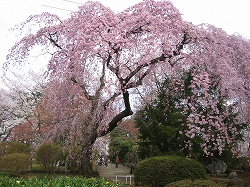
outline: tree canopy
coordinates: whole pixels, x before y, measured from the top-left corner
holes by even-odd
[[[72,13],[71,17],[62,21],[58,16],[48,13],[30,16],[27,20],[14,28],[20,30],[22,37],[11,49],[4,65],[5,69],[10,65],[24,64],[35,46],[41,46],[40,51],[51,55],[48,65],[48,83],[44,97],[47,109],[52,111],[54,118],[54,126],[50,135],[61,140],[66,140],[67,146],[81,146],[82,153],[89,148],[97,138],[106,134],[113,130],[122,119],[133,114],[129,95],[134,88],[144,92],[153,83],[155,78],[160,76],[164,72],[172,73],[184,68],[188,68],[194,65],[198,67],[221,77],[221,94],[227,94],[229,99],[244,103],[248,109],[249,101],[250,66],[248,66],[250,57],[250,42],[239,35],[229,35],[224,31],[208,24],[196,25],[183,21],[177,8],[169,1],[163,1],[145,0],[119,13],[115,13],[98,2],[88,2],[81,6],[77,12]],[[198,74],[191,86],[194,89],[200,87],[205,89],[211,85],[209,78],[203,74]],[[245,117],[249,117],[249,111],[245,112]],[[215,144],[219,147],[223,147],[223,144]],[[201,85],[200,79],[205,79]],[[211,103],[212,108],[217,103]],[[197,123],[204,123],[196,119]],[[248,122],[249,118],[243,118]]]

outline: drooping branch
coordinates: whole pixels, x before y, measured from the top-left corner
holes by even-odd
[[[107,60],[106,59],[107,66],[115,75],[116,73],[116,77],[117,75],[118,77],[119,67],[118,65],[116,68],[111,65],[110,62],[112,57],[110,53],[109,54]],[[112,48],[114,51],[114,53],[118,54],[119,51],[116,51],[116,50]]]
[[[136,82],[132,82],[127,84],[126,86],[126,90],[127,89],[135,87],[142,85],[143,80],[149,73],[151,69],[152,68],[148,68],[138,79]]]
[[[155,64],[161,61],[165,61],[167,57],[165,54],[162,54],[162,55],[154,59],[153,59],[148,63],[142,64],[136,68],[132,71],[130,73],[126,78],[122,80],[124,85],[126,85],[131,79],[133,77],[142,69],[145,67]],[[146,74],[145,74],[147,71],[141,76],[144,77],[149,73],[149,72]]]
[[[100,98],[101,93],[105,85],[105,79],[104,81],[105,75],[105,63],[103,63],[102,72],[102,74],[100,78],[100,84],[97,90],[96,91],[94,96],[92,102],[91,114],[93,114],[96,109],[97,109],[99,100]]]
[[[83,91],[84,92],[84,96],[89,100],[93,99],[93,96],[89,95],[84,84],[81,84],[80,87]],[[78,83],[76,79],[73,77],[71,77],[71,81],[75,84],[77,84]]]
[[[178,44],[176,46],[176,50],[172,53],[176,56],[179,55],[181,50],[183,49],[184,45],[190,43],[191,39],[187,33],[185,31],[184,33],[183,40]]]
[[[49,37],[46,38],[49,39],[50,42],[57,47],[62,50],[62,48],[57,42],[57,40],[53,39],[53,36],[56,35],[56,32],[52,34],[49,33]]]
[[[99,114],[98,118],[101,119],[104,117],[107,106],[111,103],[110,102],[114,101],[116,97],[120,95],[120,92],[117,92],[113,94],[109,99],[105,101],[102,105],[104,111],[99,113]],[[105,135],[109,132],[108,131],[104,131],[99,134],[98,133],[97,131],[99,126],[99,125],[98,121],[96,124],[95,122],[95,128],[93,128],[93,135],[90,141],[91,146],[95,141],[97,137],[100,137]],[[116,125],[117,127],[117,123],[120,121],[118,121],[114,127],[114,129]]]
[[[168,61],[171,66],[173,66],[180,60],[184,58],[182,57],[181,57],[173,62],[173,64],[171,61],[172,57],[176,57],[176,56],[180,55],[181,50],[183,49],[184,45],[190,43],[192,38],[190,38],[187,32],[184,32],[183,39],[181,42],[176,45],[176,50],[173,51],[173,55],[169,55],[169,59]]]
[[[151,22],[147,22],[143,24],[136,27],[135,27],[129,31],[125,33],[127,34],[126,35],[127,39],[130,35],[134,34],[132,35],[138,34],[144,32],[142,31],[150,32],[150,30],[145,28],[151,24]]]

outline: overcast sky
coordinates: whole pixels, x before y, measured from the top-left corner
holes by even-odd
[[[178,8],[183,15],[183,19],[196,24],[205,23],[209,23],[223,29],[230,34],[237,32],[250,40],[250,0],[172,0],[173,4]],[[29,15],[38,14],[44,12],[48,12],[56,14],[62,19],[66,19],[71,11],[77,11],[78,7],[87,0],[0,0],[0,5],[1,9],[0,14],[0,39],[1,43],[0,48],[0,66],[4,62],[9,48],[18,40],[14,36],[9,34],[9,29],[15,25],[25,20]],[[119,12],[130,6],[131,6],[143,0],[97,0],[114,11]]]

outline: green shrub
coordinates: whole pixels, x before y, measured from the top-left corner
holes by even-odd
[[[22,143],[20,143],[10,142],[9,144],[8,142],[8,146],[7,149],[6,154],[21,153],[30,154],[30,149],[26,144]]]
[[[29,155],[28,154],[20,153],[12,153],[14,154],[9,154],[7,155],[1,160],[0,165],[1,170],[5,171],[12,174],[20,174],[18,173],[26,171],[30,168],[31,164],[31,160]]]
[[[20,143],[16,143],[12,142],[8,143],[5,142],[1,142],[0,145],[0,160],[4,158],[7,155],[15,153],[19,153],[30,154],[30,149],[26,144]]]
[[[32,172],[44,172],[45,170],[45,169],[43,165],[32,164],[31,171]]]
[[[155,187],[162,187],[170,183],[181,180],[189,179],[193,180],[198,179],[207,179],[207,174],[206,176],[205,168],[198,162],[194,160],[181,157],[171,156],[165,156],[163,157],[154,157],[147,159],[143,160],[137,164],[134,175],[135,179],[135,182],[138,184],[147,185]]]
[[[55,170],[55,166],[59,160],[60,161],[63,157],[63,153],[61,148],[57,145],[50,143],[44,143],[46,144],[42,144],[38,149],[36,153],[36,161],[44,166],[45,169],[49,172],[51,172]]]
[[[250,157],[243,157],[239,158],[239,165],[242,167],[238,169],[243,169],[241,170],[246,171],[250,172],[250,167],[249,163],[250,161]]]
[[[233,180],[228,178],[224,178],[214,177],[215,178],[210,178],[210,180],[217,184],[225,184],[226,187],[249,187],[250,182],[250,178],[249,177],[241,178],[240,176],[239,180]]]
[[[227,185],[225,184],[218,184],[209,180],[197,180],[193,181],[189,179],[187,180],[183,180],[171,183],[165,186],[166,187],[227,187]]]

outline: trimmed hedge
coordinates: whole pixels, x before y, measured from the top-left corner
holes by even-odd
[[[197,180],[193,181],[189,179],[187,180],[183,180],[171,183],[165,186],[166,187],[226,187],[226,184],[218,184],[212,181],[208,180]]]
[[[136,184],[147,185],[154,187],[162,187],[166,185],[167,184],[177,181],[188,179],[194,180],[197,179],[207,179],[207,177],[205,169],[200,163],[194,160],[181,157],[173,156],[165,156],[163,157],[154,157],[147,159],[143,160],[136,165],[136,167],[134,175],[135,182]]]
[[[31,164],[31,160],[29,155],[28,154],[20,153],[12,153],[14,154],[9,154],[5,156],[5,157],[1,159],[0,166],[1,170],[5,171],[11,174],[20,174],[22,172],[26,171],[30,168]]]
[[[218,185],[218,184],[220,185],[224,184],[225,187],[249,187],[250,182],[250,178],[245,176],[246,177],[242,178],[239,175],[240,180],[236,180],[227,178],[222,178],[216,177],[210,178],[210,180]],[[248,177],[250,175],[245,172],[245,175],[246,173]]]

